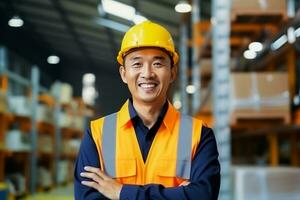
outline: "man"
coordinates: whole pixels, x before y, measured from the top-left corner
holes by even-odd
[[[90,128],[84,136],[76,163],[75,170],[75,199],[121,199],[134,200],[159,199],[182,200],[186,199],[209,200],[217,200],[220,186],[220,168],[215,138],[212,130],[202,125],[202,121],[190,117],[179,113],[167,100],[167,90],[176,77],[178,57],[171,36],[167,30],[158,24],[146,21],[131,28],[125,35],[117,59],[120,65],[119,71],[123,82],[127,85],[132,96],[122,107],[120,111],[91,122]]]

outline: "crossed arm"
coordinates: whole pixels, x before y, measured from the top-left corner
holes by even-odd
[[[203,126],[201,137],[201,142],[197,150],[194,160],[192,161],[191,176],[189,183],[178,187],[166,188],[164,186],[156,184],[140,185],[123,185],[117,182],[113,179],[102,172],[99,165],[99,157],[89,129],[86,133],[83,139],[78,157],[76,162],[74,176],[75,198],[76,200],[117,199],[125,199],[129,200],[134,199],[162,199],[183,200],[187,199],[191,200],[195,199],[208,200],[217,200],[220,186],[220,166],[218,160],[218,153],[215,138],[212,130]]]

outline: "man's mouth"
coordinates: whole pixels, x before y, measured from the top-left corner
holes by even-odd
[[[155,83],[139,83],[138,86],[144,89],[150,89],[154,88],[159,84]]]

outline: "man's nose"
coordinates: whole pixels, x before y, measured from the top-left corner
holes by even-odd
[[[153,72],[151,64],[145,63],[147,64],[144,64],[142,72],[142,77],[145,78],[149,78],[153,77]]]

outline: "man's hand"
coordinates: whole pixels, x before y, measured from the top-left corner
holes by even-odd
[[[184,181],[178,186],[187,186],[191,183],[189,181]]]
[[[85,166],[87,167],[84,167],[85,172],[80,173],[81,176],[87,178],[91,179],[91,181],[82,181],[81,183],[86,186],[91,187],[97,190],[105,196],[110,199],[113,199],[118,200],[120,197],[120,193],[123,185],[119,183],[112,178],[108,176],[102,171],[98,168],[93,167],[89,166]]]

